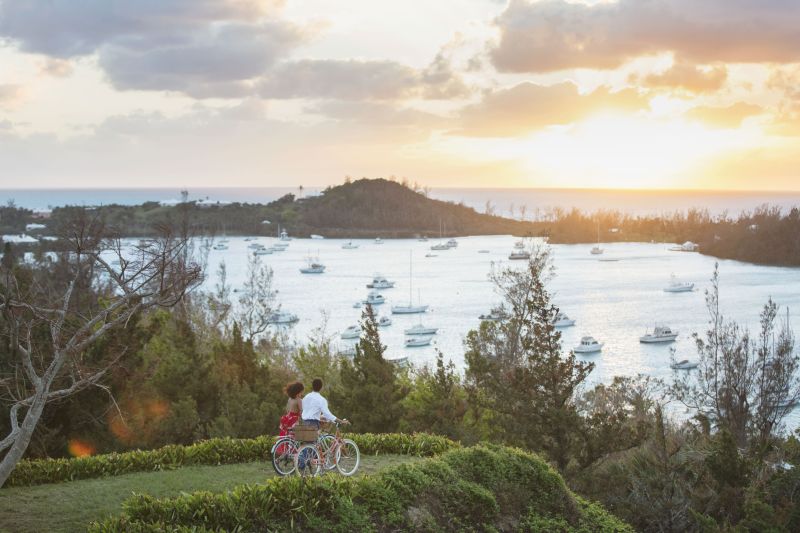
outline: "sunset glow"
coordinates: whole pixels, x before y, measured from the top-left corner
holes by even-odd
[[[339,184],[344,176],[403,176],[435,187],[464,186],[799,189],[800,145],[800,5],[780,1],[746,2],[671,0],[639,1],[494,0],[382,3],[354,0],[332,3],[319,0],[160,2],[143,9],[60,0],[44,2],[0,1],[0,186],[259,186]],[[55,32],[42,32],[42,16],[63,21]]]

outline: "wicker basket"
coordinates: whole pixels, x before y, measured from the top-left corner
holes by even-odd
[[[302,442],[312,442],[318,440],[319,431],[316,427],[309,425],[296,425],[294,428],[294,435],[296,440]]]

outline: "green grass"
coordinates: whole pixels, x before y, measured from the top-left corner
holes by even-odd
[[[256,462],[219,466],[200,466],[186,467],[171,471],[136,473],[103,478],[27,487],[14,487],[0,490],[0,532],[46,531],[59,532],[84,531],[90,522],[121,513],[121,505],[133,492],[150,494],[155,497],[166,497],[199,490],[221,492],[242,484],[258,483],[275,475],[270,463]],[[358,474],[369,474],[390,466],[420,460],[416,457],[395,455],[362,456]]]

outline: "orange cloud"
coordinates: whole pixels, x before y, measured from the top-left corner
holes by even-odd
[[[727,68],[723,65],[704,68],[684,62],[676,62],[668,69],[660,73],[648,75],[642,79],[633,78],[637,81],[650,88],[661,88],[678,89],[694,93],[700,93],[718,91],[725,83],[728,76]]]
[[[483,100],[477,104],[465,107],[460,114],[460,127],[452,133],[465,136],[506,137],[520,135],[549,126],[571,124],[599,111],[620,111],[633,112],[648,108],[649,103],[648,98],[632,88],[614,92],[607,87],[601,86],[591,93],[580,94],[576,85],[570,82],[547,86],[524,82],[508,89],[496,90],[485,94]]]
[[[738,102],[729,106],[723,107],[701,106],[695,107],[686,112],[686,116],[691,119],[699,120],[710,126],[726,129],[730,129],[739,127],[744,119],[763,113],[763,109],[759,106],[742,102]]]

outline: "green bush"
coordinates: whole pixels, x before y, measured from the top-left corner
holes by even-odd
[[[198,442],[189,446],[171,445],[154,450],[117,453],[70,459],[51,459],[20,461],[4,486],[25,486],[118,475],[135,472],[166,470],[195,465],[215,465],[241,463],[270,459],[270,453],[275,437],[271,436],[263,436],[252,439],[217,438]],[[370,455],[393,454],[424,456],[438,455],[458,445],[445,437],[425,434],[358,434],[349,436],[358,444],[362,454]]]
[[[167,531],[237,531],[314,530],[347,532],[358,531],[415,530],[443,531],[532,530],[631,532],[631,528],[606,512],[598,505],[583,501],[568,490],[559,475],[537,456],[511,448],[478,446],[451,450],[438,457],[417,463],[400,465],[377,474],[356,479],[333,476],[305,479],[295,477],[270,479],[264,484],[242,486],[225,493],[199,492],[161,500],[140,494],[126,502],[122,516],[92,524],[89,529],[93,533],[148,532],[160,528]]]

